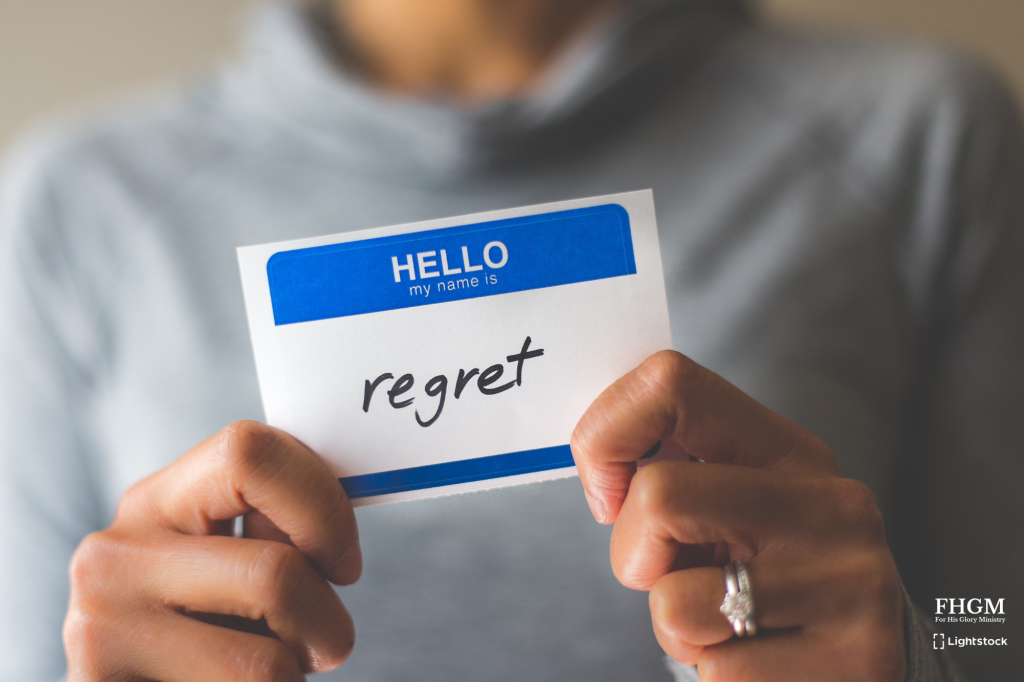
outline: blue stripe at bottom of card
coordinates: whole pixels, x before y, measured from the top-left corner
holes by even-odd
[[[569,445],[553,447],[451,462],[348,477],[339,479],[350,499],[418,490],[570,467],[575,465]]]

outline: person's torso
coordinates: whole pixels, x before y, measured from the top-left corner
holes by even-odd
[[[236,419],[263,419],[235,253],[235,247],[515,206],[653,187],[675,348],[731,380],[764,404],[820,436],[834,449],[844,475],[868,482],[885,508],[895,488],[913,334],[910,305],[894,253],[905,196],[868,193],[852,178],[850,140],[820,140],[817,119],[773,113],[745,83],[725,81],[734,67],[726,59],[618,131],[559,158],[428,182],[396,182],[347,168],[228,144],[192,167],[144,179],[92,227],[110,237],[112,262],[103,272],[110,298],[103,321],[111,353],[94,401],[98,479],[108,516],[126,488]],[[437,679],[669,679],[651,629],[646,596],[617,585],[607,561],[609,530],[593,522],[576,479],[491,492],[361,509],[357,512],[366,566],[360,583],[340,590],[356,621],[358,643],[337,679],[368,680]],[[133,191],[148,195],[145,202],[132,203]]]

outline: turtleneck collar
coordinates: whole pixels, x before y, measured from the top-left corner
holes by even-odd
[[[263,5],[251,16],[242,59],[225,71],[219,89],[224,105],[235,112],[233,134],[244,136],[248,144],[272,145],[284,153],[311,154],[365,173],[441,177],[464,174],[481,168],[536,158],[580,143],[642,107],[673,75],[688,68],[749,18],[744,0],[634,0],[592,24],[563,49],[537,85],[525,96],[484,106],[468,106],[450,102],[415,99],[381,91],[358,77],[327,51],[322,15],[298,4],[280,3]]]

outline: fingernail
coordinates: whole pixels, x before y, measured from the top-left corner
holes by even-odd
[[[606,511],[604,503],[600,500],[592,496],[585,491],[585,497],[592,513],[596,520],[600,523],[604,523],[606,515]]]

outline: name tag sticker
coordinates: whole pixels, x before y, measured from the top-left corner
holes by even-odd
[[[566,477],[577,474],[568,442],[576,422],[602,390],[654,352],[672,347],[652,192],[642,191],[241,248],[238,254],[266,421],[296,436],[327,460],[355,505],[417,499]]]

